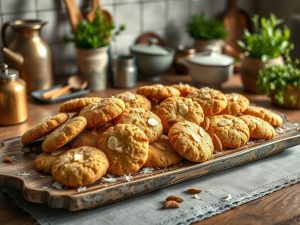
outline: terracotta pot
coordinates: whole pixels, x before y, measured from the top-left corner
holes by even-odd
[[[290,85],[286,86],[285,92],[284,103],[280,105],[275,97],[276,92],[275,91],[272,95],[271,93],[271,100],[273,104],[279,107],[291,109],[300,109],[300,89],[294,87]],[[293,99],[292,101],[291,96],[295,96],[294,97]]]
[[[221,39],[207,40],[195,39],[194,42],[194,48],[195,48],[197,52],[201,52],[209,50],[211,51],[212,50],[216,52],[221,53],[224,45],[224,41]]]
[[[257,94],[261,93],[257,85],[257,79],[259,71],[260,70],[270,65],[279,64],[279,65],[283,65],[284,64],[284,60],[281,56],[276,58],[270,59],[265,62],[262,61],[262,60],[249,57],[245,56],[241,61],[241,70],[240,72],[244,88],[246,91]]]
[[[88,86],[90,90],[97,91],[106,89],[107,83],[107,77],[108,55],[108,50],[107,46],[102,48],[92,49],[77,49],[77,62],[80,74],[82,76],[87,80],[89,84]]]

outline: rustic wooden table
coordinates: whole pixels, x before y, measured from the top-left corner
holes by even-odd
[[[300,224],[300,183],[294,185],[248,203],[197,223],[197,225],[214,224],[253,224],[257,225],[262,224],[266,225],[271,224]],[[29,104],[29,119],[23,124],[11,126],[0,126],[0,140],[21,135],[26,130],[38,122],[47,117],[58,112],[58,104],[47,105],[43,105],[31,102]],[[0,191],[0,224],[3,225],[21,224],[25,225],[34,224],[34,222],[29,215],[12,203],[8,197]],[[273,108],[287,115],[288,119],[294,121],[300,121],[300,111],[294,110],[285,110],[271,106],[269,99],[265,96],[244,94],[254,103],[269,108]],[[225,92],[243,92],[239,75],[234,75],[229,81],[222,86],[222,90]],[[162,77],[162,83],[167,84],[182,82],[190,83],[190,78],[187,76],[166,75]],[[109,89],[107,90],[98,92],[90,93],[91,96],[99,96],[103,97],[112,95],[125,90],[119,89]]]

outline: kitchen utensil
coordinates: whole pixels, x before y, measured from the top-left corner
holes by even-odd
[[[78,192],[79,188],[63,188],[60,190],[53,188],[53,178],[50,176],[41,176],[41,173],[37,172],[32,165],[34,158],[31,153],[37,154],[41,151],[41,142],[36,142],[25,148],[31,151],[26,154],[21,154],[24,147],[21,143],[19,137],[15,138],[11,138],[3,141],[4,145],[0,149],[0,158],[9,155],[14,155],[17,159],[10,164],[6,163],[0,163],[0,184],[17,189],[26,201],[46,204],[51,208],[66,208],[71,211],[76,211],[105,205],[125,199],[155,191],[162,188],[209,174],[231,168],[280,153],[290,147],[300,144],[300,130],[299,124],[292,122],[285,122],[283,125],[284,129],[273,140],[253,142],[243,147],[236,149],[223,151],[213,156],[210,160],[200,163],[192,163],[185,161],[177,165],[164,169],[153,169],[145,168],[138,172],[127,176],[111,177],[105,177],[99,181],[91,185],[84,187],[84,192]]]
[[[72,91],[78,91],[86,88],[88,84],[88,82],[87,81],[82,79],[78,76],[77,75],[73,75],[68,78],[67,84],[66,86],[51,90],[48,91],[43,93],[42,97],[46,99],[53,99],[58,97],[69,93]]]
[[[241,40],[243,38],[243,34],[245,29],[251,30],[251,20],[248,14],[243,10],[238,8],[237,0],[228,0],[227,2],[227,6],[228,6],[222,17],[221,17],[225,27],[228,32],[228,38],[227,38],[224,50],[226,54],[232,55],[234,57],[238,57],[242,50],[237,44],[237,40]]]
[[[212,51],[209,51],[196,54],[181,61],[189,68],[189,73],[192,78],[193,82],[200,85],[206,85],[215,87],[219,87],[222,83],[226,81],[232,76],[233,70],[234,60],[232,57]]]
[[[130,47],[130,50],[132,54],[136,59],[139,77],[142,79],[151,80],[159,80],[159,75],[162,73],[167,71],[170,67],[172,65],[175,51],[168,47],[157,46],[157,39],[149,39],[148,44],[137,44]]]
[[[187,47],[183,45],[178,45],[177,49],[176,50],[175,57],[173,65],[176,74],[188,74],[188,68],[180,61],[183,59],[194,55],[195,53],[196,55],[196,50],[195,48]]]
[[[24,79],[27,85],[27,91],[29,92],[40,89],[46,89],[52,85],[53,73],[53,66],[52,55],[50,47],[40,35],[41,28],[48,23],[40,20],[16,20],[4,23],[1,30],[2,40],[4,48],[2,49],[5,60],[10,67],[18,70],[22,79]],[[14,32],[14,37],[8,41],[6,34],[8,28],[11,28]]]
[[[19,79],[18,71],[14,70],[8,68],[7,64],[1,64],[0,83],[0,125],[8,125],[17,124],[26,121],[28,117],[26,87],[26,83],[20,77]]]
[[[114,60],[113,77],[113,85],[114,87],[123,88],[131,88],[135,86],[137,81],[137,71],[135,63],[134,57],[129,55],[121,55],[116,59]]]

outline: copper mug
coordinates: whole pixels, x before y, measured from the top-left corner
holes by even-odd
[[[53,76],[53,66],[51,49],[44,39],[41,37],[40,32],[43,26],[47,23],[40,20],[14,20],[3,24],[1,31],[2,39],[4,48],[2,49],[5,60],[11,68],[18,70],[21,78],[25,80],[29,92],[36,90],[49,88],[52,84]],[[8,42],[6,36],[7,28],[11,28],[14,34],[12,39]]]

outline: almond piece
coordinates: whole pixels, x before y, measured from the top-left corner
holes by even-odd
[[[219,121],[218,124],[219,126],[224,127],[232,123],[233,122],[227,119],[223,119]]]
[[[183,116],[184,116],[188,113],[189,109],[189,107],[184,103],[180,103],[178,107],[179,113]]]
[[[180,198],[182,197],[175,195],[177,196],[168,196],[166,199],[166,201],[174,201],[179,202],[177,203],[183,202],[183,198]]]
[[[107,142],[107,145],[109,149],[113,150],[117,150],[116,149],[118,146],[118,141],[116,137],[112,136],[110,137],[109,138]]]
[[[201,137],[205,137],[206,135],[206,134],[205,130],[201,127],[199,129],[199,134]]]
[[[197,194],[201,192],[201,189],[195,188],[190,188],[186,190],[187,193],[192,194]]]
[[[213,142],[214,148],[214,152],[221,152],[223,151],[223,147],[221,142],[219,138],[216,134],[212,134],[211,137]]]
[[[201,140],[198,134],[196,134],[193,132],[192,131],[191,135],[194,141],[197,141],[195,142],[200,143]]]
[[[83,159],[83,154],[79,153],[75,153],[73,156],[73,161],[82,161]]]
[[[204,122],[203,120],[202,126],[205,131],[207,131],[209,127],[209,118],[207,117],[205,117]]]
[[[171,201],[166,201],[164,204],[164,208],[179,208],[180,206],[180,204],[178,202],[170,200]]]
[[[159,123],[155,118],[151,117],[150,118],[149,117],[147,121],[149,125],[153,127],[158,125]]]
[[[129,101],[136,99],[135,95],[131,94],[132,93],[127,93],[127,94],[124,98],[123,100],[126,102]]]

